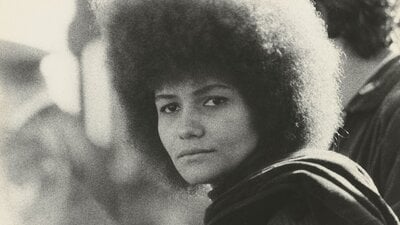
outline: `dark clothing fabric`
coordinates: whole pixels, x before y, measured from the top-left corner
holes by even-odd
[[[224,225],[293,224],[319,224],[328,225],[332,224],[351,225],[400,224],[395,215],[378,193],[372,181],[365,171],[355,163],[346,157],[331,151],[302,150],[266,167],[242,180],[230,188],[219,186],[209,194],[213,202],[206,211],[205,225]]]
[[[400,56],[397,56],[384,65],[360,90],[345,109],[345,121],[343,129],[337,139],[337,143],[333,145],[337,151],[351,158],[359,164],[370,174],[382,196],[393,209],[398,216],[400,215]]]

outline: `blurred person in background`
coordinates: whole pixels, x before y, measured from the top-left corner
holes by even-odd
[[[392,38],[393,30],[397,29],[395,19],[399,16],[396,8],[397,2],[388,0],[315,0],[317,9],[321,12],[327,26],[328,35],[343,52],[343,75],[340,87],[341,91],[342,103],[344,107],[344,127],[340,129],[333,146],[337,151],[346,155],[360,164],[372,177],[384,199],[389,203],[399,217],[400,213],[400,70],[400,61],[399,46],[394,43],[395,39]]]
[[[75,115],[71,115],[61,110],[50,98],[46,89],[46,85],[40,70],[40,62],[47,53],[31,47],[6,41],[0,41],[0,77],[2,94],[6,104],[2,106],[5,116],[2,117],[4,127],[2,136],[0,153],[7,189],[8,205],[15,213],[14,215],[19,224],[35,225],[58,224],[112,224],[112,220],[106,217],[104,209],[94,201],[86,186],[99,184],[99,178],[101,178],[102,165],[98,164],[96,148],[88,140],[83,131],[80,119]]]
[[[113,73],[113,82],[126,115],[129,138],[137,151],[151,159],[153,176],[173,187],[188,190],[204,184],[212,184],[212,190],[208,194],[212,203],[207,209],[204,221],[206,225],[281,224],[399,224],[396,217],[380,196],[368,175],[356,164],[343,155],[327,150],[339,123],[340,110],[337,93],[338,53],[328,39],[321,19],[317,17],[315,9],[309,0],[219,0],[135,0],[113,1],[111,5],[102,5],[105,1],[99,0],[97,6],[105,29],[108,61]]]
[[[69,28],[69,48],[78,59],[82,78],[82,91],[83,119],[86,124],[95,122],[106,123],[107,120],[111,120],[111,143],[100,149],[106,157],[102,159],[102,163],[107,172],[107,177],[103,182],[111,182],[111,190],[107,192],[91,189],[95,197],[120,224],[182,225],[201,225],[205,207],[210,203],[205,195],[190,195],[185,192],[166,186],[159,180],[153,176],[152,169],[147,162],[146,157],[133,149],[126,128],[126,119],[121,106],[109,82],[110,89],[99,80],[110,81],[111,75],[106,67],[105,50],[104,42],[92,11],[87,0],[78,0],[76,15]],[[97,112],[92,109],[98,107],[98,105],[111,108],[111,118],[107,118],[106,108],[101,112]],[[87,132],[93,132],[94,127],[90,124],[86,128]],[[108,94],[112,96],[103,96]]]

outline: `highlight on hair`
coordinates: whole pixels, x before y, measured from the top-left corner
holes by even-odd
[[[108,56],[110,65],[114,75],[114,85],[125,108],[129,122],[129,131],[136,148],[158,162],[168,176],[172,177],[177,175],[167,154],[160,141],[157,129],[157,115],[154,103],[154,89],[165,82],[172,82],[181,79],[185,71],[208,70],[218,71],[222,79],[227,79],[237,86],[254,113],[257,127],[264,145],[277,156],[306,147],[327,149],[335,131],[340,122],[337,91],[338,65],[338,52],[329,41],[322,21],[317,15],[311,2],[306,0],[144,0],[121,0],[107,6],[108,10],[99,10],[108,43]],[[186,183],[178,178],[175,182],[179,185]]]

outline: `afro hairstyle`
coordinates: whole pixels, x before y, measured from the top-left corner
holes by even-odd
[[[305,147],[327,149],[335,131],[340,123],[337,91],[338,65],[338,53],[328,38],[321,18],[319,18],[312,3],[306,0],[126,0],[121,0],[107,5],[106,10],[98,8],[108,45],[108,60],[114,76],[113,82],[126,112],[130,136],[136,149],[143,152],[158,163],[170,175],[176,175],[171,162],[160,140],[157,129],[157,114],[154,102],[154,90],[165,83],[179,80],[186,71],[210,70],[221,71],[221,79],[228,79],[237,87],[254,113],[255,123],[263,144],[268,147],[270,157],[278,157]]]

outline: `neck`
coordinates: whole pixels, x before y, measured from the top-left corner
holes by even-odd
[[[383,65],[397,54],[396,50],[388,49],[382,50],[379,54],[374,57],[366,59],[362,58],[355,53],[351,48],[345,45],[342,40],[335,40],[335,44],[343,51],[342,70],[343,74],[340,85],[341,97],[341,102],[343,106],[346,106],[350,101],[358,92],[361,87],[366,83],[368,79],[372,77]]]
[[[219,182],[215,182],[211,183],[212,190],[209,194],[210,200],[214,200],[220,195],[240,182],[250,175],[262,169],[267,165],[271,164],[274,160],[270,158],[267,150],[261,147],[257,147],[255,152],[243,161],[241,165],[239,165],[236,169],[219,180]]]

